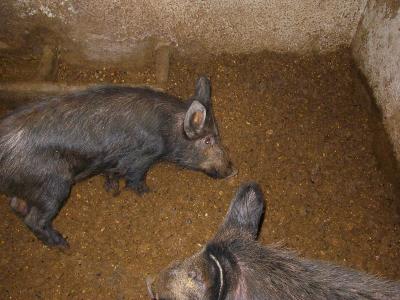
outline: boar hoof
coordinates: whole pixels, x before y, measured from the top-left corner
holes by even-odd
[[[110,176],[106,176],[105,178],[104,187],[107,192],[111,192],[114,197],[119,195],[120,194],[119,183],[118,179],[114,178]]]
[[[40,235],[39,237],[47,246],[60,248],[63,249],[69,249],[69,244],[58,231],[49,228],[49,229],[46,230],[44,235],[42,239]]]
[[[147,193],[151,191],[145,182],[141,182],[138,184],[134,185],[127,183],[126,187],[133,190],[136,193],[140,196],[142,196]]]
[[[149,192],[150,190],[148,186],[144,183],[141,184],[134,188],[135,191],[138,195],[143,196],[144,194]]]

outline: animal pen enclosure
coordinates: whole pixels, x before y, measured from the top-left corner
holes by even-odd
[[[3,0],[0,4],[0,111],[2,116],[42,95],[51,95],[78,90],[92,84],[150,85],[187,100],[193,94],[195,81],[203,73],[211,78],[213,106],[222,139],[238,172],[235,177],[218,180],[168,164],[156,164],[146,177],[151,192],[141,197],[125,189],[116,197],[104,190],[102,177],[98,176],[82,181],[75,185],[65,206],[55,220],[55,225],[71,244],[71,250],[61,252],[42,245],[10,210],[6,196],[1,196],[0,207],[0,299],[143,299],[147,297],[144,279],[148,274],[155,273],[176,258],[187,256],[200,248],[212,235],[224,216],[234,192],[241,182],[254,179],[261,184],[267,202],[268,214],[260,239],[262,243],[283,242],[306,257],[326,260],[393,279],[400,280],[400,226],[399,175],[396,166],[400,158],[400,5],[398,0],[266,1],[185,1],[87,0],[81,1]]]

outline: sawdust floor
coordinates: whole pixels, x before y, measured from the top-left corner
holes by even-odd
[[[46,247],[39,243],[10,210],[4,195],[0,200],[0,299],[146,299],[145,276],[156,273],[172,261],[197,251],[213,234],[224,215],[234,192],[241,182],[254,179],[262,185],[267,203],[267,210],[260,239],[262,243],[282,242],[307,257],[327,260],[394,279],[400,279],[399,202],[392,186],[379,168],[374,153],[375,134],[371,121],[371,102],[352,66],[349,50],[344,50],[323,56],[303,57],[265,53],[238,56],[224,55],[211,58],[201,64],[174,58],[171,63],[170,78],[164,89],[185,99],[193,92],[195,79],[200,74],[207,73],[212,78],[214,107],[224,143],[228,147],[240,175],[230,180],[214,180],[202,174],[180,169],[174,166],[161,164],[152,168],[147,179],[152,192],[141,198],[128,191],[123,191],[119,197],[113,197],[102,188],[103,178],[96,177],[77,184],[73,189],[70,199],[55,220],[55,227],[68,238],[72,248],[66,253]],[[58,71],[58,81],[72,83],[119,82],[155,84],[154,72],[150,70],[139,73],[128,70],[77,68],[62,62]],[[18,63],[9,58],[0,62],[0,81],[27,79],[35,72],[19,67]],[[24,60],[24,66],[35,66],[35,57]]]

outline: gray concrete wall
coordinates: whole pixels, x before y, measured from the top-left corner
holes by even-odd
[[[398,161],[400,161],[400,0],[370,0],[366,8],[365,12],[354,39],[353,44],[353,53],[355,60],[359,67],[366,77],[382,112],[384,125],[392,140]]]
[[[145,60],[146,53],[153,50],[159,42],[171,42],[182,54],[195,55],[207,53],[236,53],[266,50],[285,52],[331,51],[343,45],[350,45],[367,0],[203,0],[26,0],[2,0],[0,16],[0,40],[21,39],[20,33],[29,31],[38,26],[50,28],[60,34],[67,52],[83,54],[85,59],[97,61],[117,61],[132,57],[138,60]]]

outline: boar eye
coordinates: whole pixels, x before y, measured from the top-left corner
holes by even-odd
[[[211,144],[211,137],[206,137],[204,141],[206,145],[207,143],[207,145]]]

